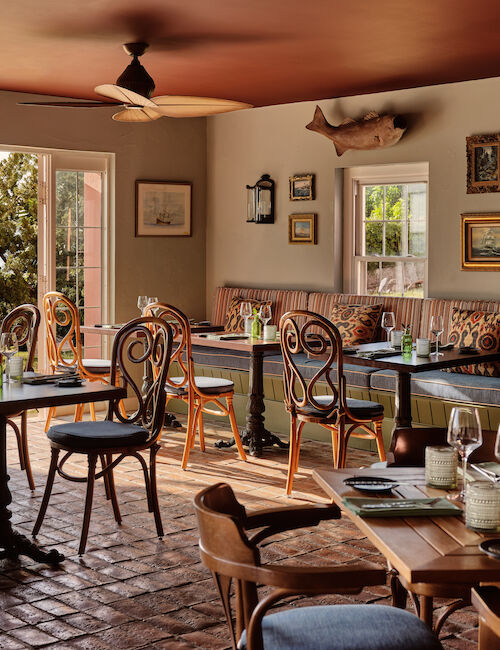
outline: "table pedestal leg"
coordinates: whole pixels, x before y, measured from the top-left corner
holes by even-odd
[[[14,531],[11,525],[11,513],[8,507],[12,500],[11,494],[8,485],[9,477],[7,473],[6,450],[6,425],[7,419],[4,415],[0,415],[0,548],[4,549],[0,553],[0,558],[16,558],[20,555],[25,555],[39,562],[44,562],[50,564],[55,564],[65,560],[64,556],[54,549],[49,552],[45,552],[40,549],[26,537]]]
[[[403,372],[399,372],[396,379],[395,408],[394,429],[405,428],[410,428],[412,419],[411,416],[411,377],[410,373]]]
[[[263,355],[262,351],[256,350],[252,350],[250,361],[249,388],[249,396],[247,406],[246,428],[242,432],[241,438],[243,445],[248,446],[250,455],[255,456],[261,456],[263,447],[277,445],[281,448],[287,449],[289,445],[283,442],[274,434],[265,429],[264,424],[264,418],[263,414],[265,410],[263,386]],[[214,444],[220,448],[234,445],[234,438],[228,442],[220,441]]]

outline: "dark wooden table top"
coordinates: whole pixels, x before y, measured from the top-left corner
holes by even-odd
[[[86,334],[98,334],[110,336],[114,336],[123,325],[118,324],[114,325],[94,325],[90,326],[86,325],[82,325],[80,328],[81,333]],[[191,323],[191,333],[206,332],[223,332],[223,326],[205,325],[200,325],[195,323]]]
[[[326,493],[356,525],[409,583],[474,585],[484,581],[500,582],[500,561],[487,556],[478,548],[478,544],[488,538],[499,537],[499,533],[488,535],[475,532],[466,528],[463,517],[457,516],[425,517],[362,518],[343,506],[342,499],[348,496],[366,496],[343,483],[343,479],[354,476],[380,476],[390,478],[401,482],[400,487],[393,491],[398,496],[406,498],[445,496],[445,491],[425,486],[425,468],[405,468],[363,469],[351,468],[339,470],[317,470],[313,472],[313,477]]]
[[[207,336],[201,336],[197,334],[193,334],[191,338],[192,345],[242,351],[250,353],[255,350],[276,354],[280,351],[280,344],[279,340],[271,341],[260,339],[247,338],[243,339],[230,339],[210,338]]]
[[[500,361],[500,352],[489,352],[481,351],[477,353],[460,353],[457,347],[449,350],[442,350],[442,356],[436,357],[432,354],[428,357],[418,357],[414,350],[411,356],[399,354],[375,359],[364,358],[351,354],[344,354],[344,364],[352,364],[392,370],[403,372],[415,373],[472,364],[494,361]],[[360,352],[368,352],[387,347],[386,341],[356,346]]]
[[[81,386],[73,387],[60,387],[54,384],[33,385],[20,383],[5,383],[0,391],[0,414],[7,415],[13,412],[21,411],[32,408],[38,408],[85,403],[115,399],[121,399],[126,397],[126,389],[97,382],[85,382]]]

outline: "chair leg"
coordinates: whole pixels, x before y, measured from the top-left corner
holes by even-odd
[[[19,461],[21,470],[25,470],[25,465],[23,449],[21,434],[19,428],[15,422],[9,419],[7,422],[11,427],[16,435],[16,439],[18,448]]]
[[[156,456],[160,447],[157,443],[150,448],[150,483],[151,499],[157,532],[159,538],[162,538],[164,534],[160,511],[157,491],[156,468]]]
[[[182,462],[180,467],[185,470],[189,459],[189,455],[192,445],[195,434],[198,418],[199,412],[201,408],[201,404],[197,403],[193,416],[190,423],[191,427],[187,430]]]
[[[48,410],[47,418],[45,426],[45,433],[47,433],[50,427],[50,423],[52,418],[55,414],[55,407],[50,407]]]
[[[231,427],[234,439],[238,450],[239,456],[241,460],[246,461],[247,459],[242,443],[237,424],[234,410],[233,401],[233,396],[231,395],[226,398]]]
[[[110,496],[114,514],[115,520],[119,525],[122,523],[122,519],[117,498],[114,480],[113,468],[107,471],[108,485]],[[106,462],[108,466],[112,463],[112,455],[107,453],[106,458]]]
[[[82,421],[84,408],[84,404],[79,404],[75,406],[74,421],[77,422]]]
[[[297,444],[297,424],[296,419],[291,415],[290,424],[289,456],[288,472],[287,476],[286,489],[286,493],[288,497],[291,494],[293,486],[293,482],[296,464]]]
[[[96,403],[91,402],[89,405],[91,420],[95,422],[96,421],[95,404]]]
[[[345,467],[346,460],[347,444],[345,433],[345,422],[342,417],[337,427],[338,433],[338,451],[337,458],[338,456],[338,461],[336,469],[341,469]]]
[[[298,468],[300,452],[301,440],[302,430],[305,423],[304,422],[300,422],[297,428],[297,444],[295,458],[295,470],[293,471],[297,472]]]
[[[51,460],[46,482],[45,490],[39,512],[34,526],[31,535],[36,536],[39,531],[45,516],[51,493],[57,467],[59,454],[60,449],[52,448],[51,451]]]
[[[106,500],[110,500],[110,493],[108,476],[107,472],[104,471],[106,467],[106,460],[104,454],[99,454],[99,458],[101,463],[101,467],[103,472],[103,477],[105,490]]]
[[[20,427],[21,440],[24,469],[25,469],[30,490],[35,491],[35,486],[30,461],[28,445],[27,432],[27,412],[23,411],[21,415],[21,429]]]
[[[375,438],[379,457],[380,461],[386,461],[386,456],[383,437],[382,430],[382,423],[383,422],[379,421],[374,422]]]
[[[198,419],[198,430],[199,434],[200,450],[205,453],[204,425],[203,420],[203,412],[201,407],[199,412]],[[193,436],[193,445],[194,447],[195,437]]]
[[[123,418],[127,419],[127,413],[124,404],[123,400],[120,400],[119,404],[118,404],[120,412]]]
[[[339,435],[337,427],[332,427],[331,430],[332,448],[333,460],[333,464],[336,469],[338,467],[339,457],[338,458],[339,450]]]
[[[80,556],[84,553],[87,541],[90,521],[93,498],[95,479],[95,472],[97,460],[97,454],[88,454],[88,466],[87,487],[84,516],[80,541],[78,552]]]

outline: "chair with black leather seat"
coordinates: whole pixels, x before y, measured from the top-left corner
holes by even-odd
[[[12,310],[3,320],[0,329],[0,333],[15,332],[19,348],[25,347],[27,355],[24,366],[24,371],[33,371],[34,359],[40,321],[40,310],[33,304],[23,304]],[[9,415],[7,422],[13,429],[16,436],[21,469],[25,470],[30,490],[36,489],[32,473],[29,454],[27,435],[27,410]],[[21,417],[20,427],[11,419],[15,417]]]
[[[232,381],[221,378],[208,377],[195,375],[191,346],[191,332],[189,322],[186,316],[178,308],[158,302],[149,304],[144,310],[145,315],[155,315],[168,321],[173,330],[174,338],[174,346],[171,362],[177,364],[176,372],[180,372],[180,375],[167,377],[165,388],[167,399],[181,399],[187,404],[188,418],[185,444],[182,461],[182,469],[186,469],[189,458],[190,451],[195,442],[196,430],[198,430],[201,451],[205,451],[205,446],[203,424],[203,413],[225,417],[229,416],[233,434],[240,458],[246,461],[246,457],[241,441],[233,406],[234,385]],[[225,404],[220,400],[226,400]]]
[[[134,456],[140,463],[144,473],[149,511],[154,513],[158,537],[164,536],[159,508],[156,483],[156,456],[160,447],[158,443],[163,426],[166,400],[164,388],[172,347],[172,330],[164,320],[153,317],[140,317],[129,322],[118,331],[114,338],[110,381],[114,386],[119,372],[123,384],[134,393],[138,403],[136,412],[124,418],[118,400],[110,401],[106,421],[70,422],[51,427],[48,432],[51,448],[51,461],[44,494],[37,519],[33,529],[33,536],[39,531],[47,509],[56,472],[63,478],[77,482],[87,482],[87,487],[84,518],[78,554],[83,554],[87,540],[93,497],[95,479],[103,477],[107,499],[111,500],[116,521],[120,525],[121,519],[113,478],[113,470],[125,457]],[[155,370],[155,379],[145,397],[133,379],[136,364],[142,366],[146,361],[150,362]],[[71,476],[64,471],[64,464],[73,453],[87,456],[88,466],[87,477]],[[140,452],[148,450],[150,454],[149,467]],[[96,465],[99,458],[103,469],[96,473]],[[61,451],[65,452],[60,462],[58,457]]]
[[[351,436],[375,440],[380,460],[386,459],[382,431],[382,423],[384,416],[384,407],[379,403],[348,398],[346,380],[343,371],[342,339],[338,330],[332,322],[320,315],[306,310],[295,310],[284,314],[280,321],[280,337],[283,362],[285,405],[291,419],[289,461],[286,493],[291,494],[294,476],[298,466],[302,428],[306,422],[319,424],[330,431],[332,436],[333,459],[335,468],[345,467],[348,440]],[[305,352],[311,359],[322,361],[312,379],[306,379],[293,359]],[[329,394],[316,394],[329,389]],[[336,381],[331,377],[337,372]]]
[[[500,590],[498,586],[489,585],[476,588],[472,590],[472,604],[478,612],[479,616],[479,633],[478,642],[479,650],[494,650],[500,648]]]
[[[322,521],[340,519],[340,511],[336,505],[309,505],[287,508],[276,508],[249,513],[237,500],[230,486],[220,483],[202,490],[195,498],[195,507],[198,521],[202,562],[210,569],[222,602],[234,650],[371,650],[438,650],[443,647],[426,625],[415,616],[404,610],[375,604],[296,607],[267,615],[268,610],[280,601],[291,596],[335,593],[359,594],[364,586],[386,584],[386,571],[366,563],[329,566],[262,564],[259,543],[278,533],[316,525]],[[236,598],[235,625],[233,621],[231,590],[233,581]],[[273,588],[259,601],[257,589],[258,585]]]
[[[46,339],[48,362],[52,373],[58,373],[71,370],[76,372],[83,378],[92,382],[99,381],[110,383],[111,367],[110,359],[90,359],[84,358],[82,349],[79,314],[76,305],[66,296],[60,292],[52,291],[45,294],[43,300],[43,307],[46,330]],[[81,420],[84,406],[79,404],[75,408],[75,421]],[[55,408],[49,408],[45,431],[49,428],[51,419],[55,412]],[[95,404],[89,403],[91,419],[95,422]],[[121,404],[122,414],[125,415],[125,410]]]

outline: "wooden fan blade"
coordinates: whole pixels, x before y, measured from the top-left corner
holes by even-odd
[[[158,96],[152,98],[157,110],[163,115],[170,117],[201,117],[250,108],[252,108],[252,105],[238,101],[213,98],[190,96],[180,96],[169,95],[165,96]]]
[[[118,105],[122,105],[122,102],[103,102],[81,101],[61,101],[59,102],[18,102],[18,105],[37,106],[62,107],[84,108],[105,107],[114,107]]]
[[[160,118],[162,115],[156,111],[148,108],[129,108],[114,114],[112,117],[113,120],[121,122],[134,123],[142,123],[152,121]]]
[[[156,105],[146,97],[122,87],[112,84],[105,84],[94,87],[94,91],[98,94],[108,97],[115,100],[120,103],[131,104],[135,106],[146,106],[154,109]]]

